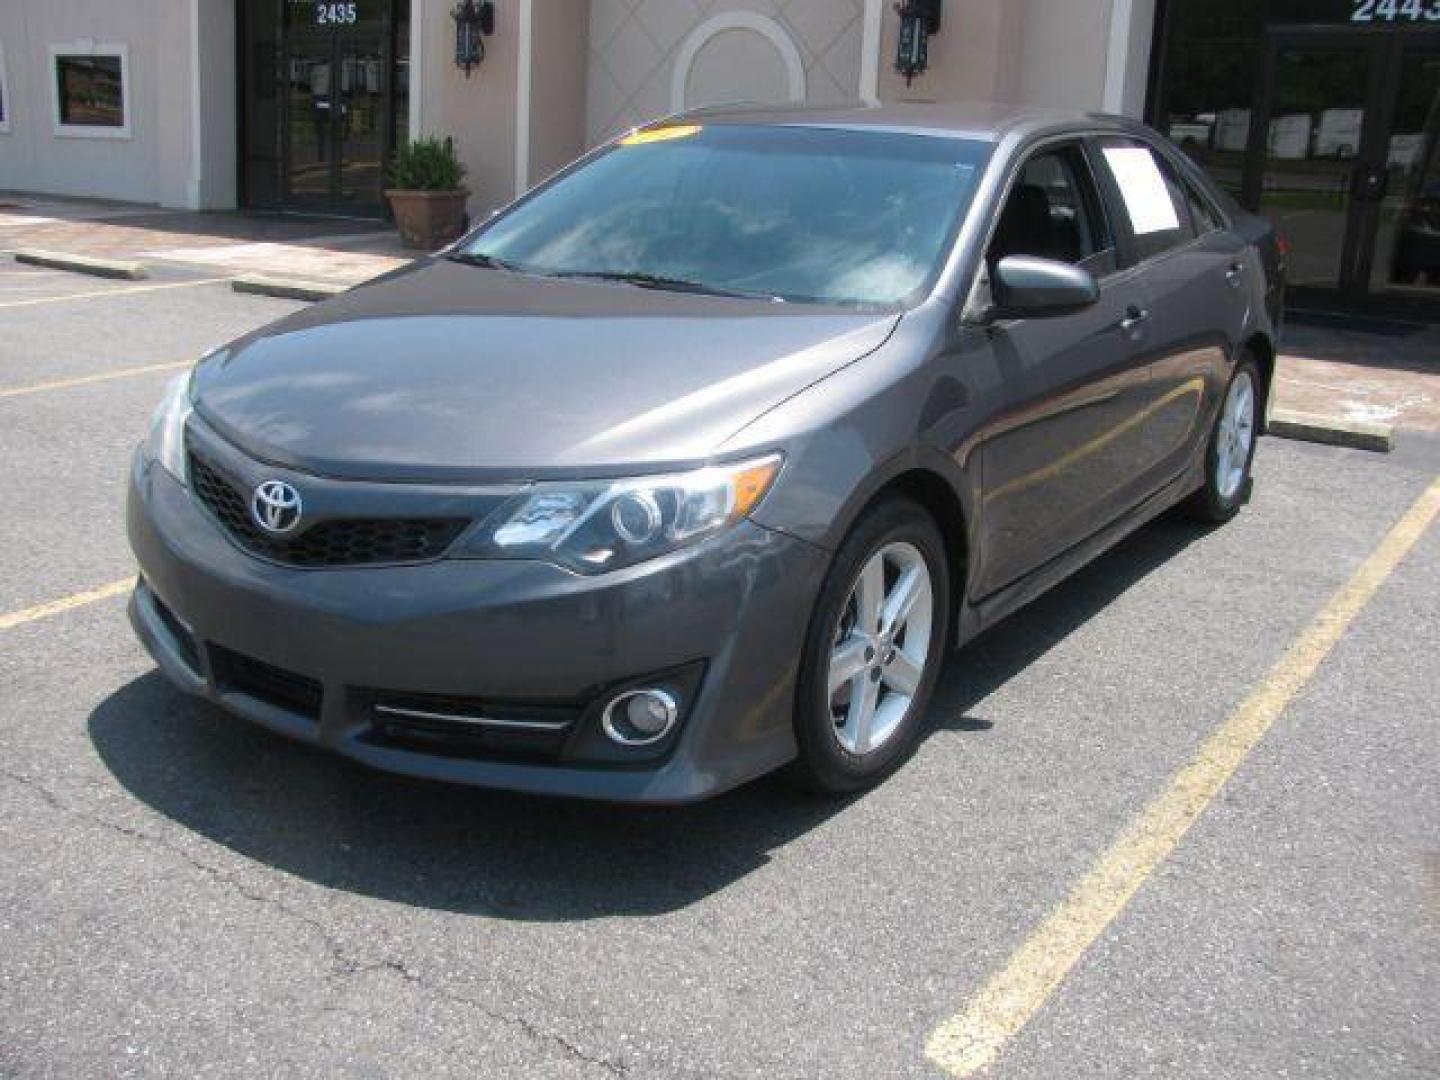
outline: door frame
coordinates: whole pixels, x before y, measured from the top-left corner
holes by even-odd
[[[1440,29],[1330,25],[1278,25],[1266,26],[1264,52],[1260,63],[1244,160],[1241,202],[1249,211],[1260,212],[1270,124],[1274,117],[1278,56],[1283,49],[1356,51],[1365,54],[1369,67],[1364,99],[1364,118],[1361,139],[1348,180],[1346,218],[1335,288],[1309,287],[1291,289],[1292,298],[1326,305],[1336,303],[1384,312],[1403,312],[1433,319],[1440,316],[1440,298],[1394,297],[1370,289],[1383,200],[1357,200],[1351,193],[1360,170],[1388,167],[1388,150],[1400,94],[1404,53],[1417,42],[1440,51]]]

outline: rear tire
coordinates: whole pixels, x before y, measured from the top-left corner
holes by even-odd
[[[1194,519],[1215,524],[1230,521],[1249,498],[1251,489],[1251,469],[1257,442],[1262,385],[1257,364],[1247,353],[1237,365],[1212,428],[1206,450],[1205,477],[1203,485],[1182,505],[1185,512]]]
[[[913,749],[938,676],[951,618],[948,562],[943,538],[934,520],[921,506],[906,498],[890,496],[863,514],[838,550],[816,602],[802,658],[794,718],[799,757],[789,771],[791,778],[812,790],[830,794],[845,794],[873,785],[896,769]]]

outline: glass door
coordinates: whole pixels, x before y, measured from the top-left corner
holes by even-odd
[[[340,213],[362,212],[382,203],[386,154],[386,103],[389,96],[389,79],[385,64],[382,34],[378,33],[347,34],[338,41],[339,51],[337,67],[339,82],[336,98],[339,112],[335,133],[338,144],[335,157],[338,166],[333,193],[335,208]]]
[[[408,106],[409,0],[251,0],[240,7],[241,195],[246,206],[364,217],[384,216],[384,171],[396,139],[404,137]]]
[[[328,210],[332,201],[338,155],[336,134],[341,103],[337,99],[335,73],[335,45],[332,34],[301,24],[288,35],[286,54],[287,84],[285,99],[286,119],[284,169],[284,200],[287,205],[302,209]]]
[[[1397,42],[1399,55],[1390,70],[1394,105],[1388,120],[1388,138],[1385,145],[1386,184],[1378,205],[1374,254],[1367,272],[1370,291],[1400,300],[1440,300],[1440,35],[1411,35]]]
[[[1290,241],[1289,281],[1295,301],[1329,303],[1341,298],[1362,306],[1432,318],[1440,309],[1440,137],[1440,32],[1409,27],[1398,30],[1279,29],[1271,32],[1246,151],[1243,201],[1269,218]]]
[[[1272,34],[1255,120],[1249,133],[1244,201],[1272,221],[1290,242],[1289,283],[1294,289],[1343,289],[1355,286],[1357,253],[1374,200],[1369,166],[1376,140],[1374,102],[1380,91],[1383,40],[1378,36],[1352,32],[1296,32]]]

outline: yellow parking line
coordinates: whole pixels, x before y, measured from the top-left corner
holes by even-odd
[[[1109,848],[1005,964],[958,1013],[941,1024],[927,1040],[926,1057],[954,1077],[969,1077],[989,1067],[1005,1046],[1037,1012],[1175,846],[1298,693],[1440,511],[1439,478],[1415,502],[1343,587],[1333,595],[1253,692],[1202,744],[1195,755]]]
[[[0,388],[0,399],[15,397],[147,374],[157,372],[178,370],[189,366],[193,361],[181,361],[160,363],[90,375],[80,376],[10,388]]]
[[[127,591],[133,586],[135,579],[133,575],[118,581],[43,604],[6,614],[0,615],[0,631],[12,629],[18,626],[56,615],[119,595]]]
[[[206,279],[116,288],[111,290],[76,293],[57,296],[33,298],[15,301],[0,302],[0,309],[32,306],[76,300],[126,295],[154,291],[202,286],[221,283],[231,280],[228,276]]]

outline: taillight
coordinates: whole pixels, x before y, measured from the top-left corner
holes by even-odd
[[[1282,233],[1277,231],[1275,234],[1275,242],[1278,253],[1282,259],[1288,257],[1290,250],[1290,244],[1287,237]]]

